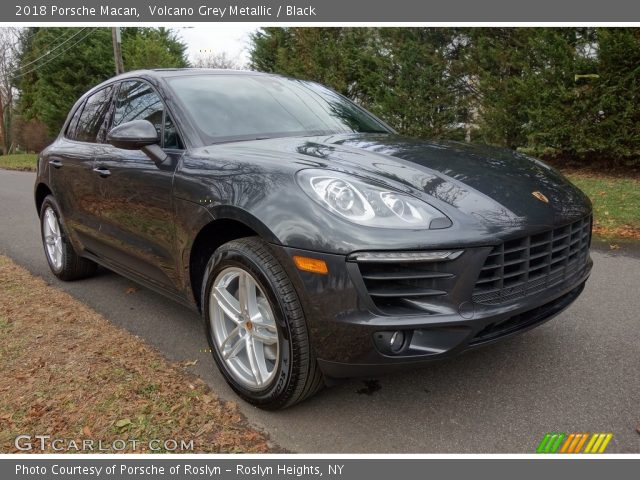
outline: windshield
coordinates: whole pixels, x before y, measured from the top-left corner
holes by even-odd
[[[331,133],[376,132],[390,133],[388,128],[372,115],[340,95],[316,83],[280,77],[217,74],[175,77],[167,80],[175,94],[187,110],[204,140],[208,143],[239,140],[289,136],[313,135]]]

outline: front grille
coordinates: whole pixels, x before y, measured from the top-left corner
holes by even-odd
[[[360,275],[369,296],[375,305],[382,313],[392,315],[413,314],[417,313],[426,314],[444,313],[442,304],[447,293],[453,286],[456,277],[453,273],[445,271],[446,262],[364,262],[358,264]]]
[[[472,297],[475,303],[490,305],[497,305],[528,296],[553,287],[580,275],[587,263],[591,232],[591,216],[576,222],[531,236],[509,240],[495,247],[488,256],[475,285]]]

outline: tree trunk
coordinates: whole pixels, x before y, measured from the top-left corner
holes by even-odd
[[[5,107],[2,101],[0,101],[0,134],[2,137],[2,152],[5,156],[8,152],[8,143],[9,139],[7,134],[7,130],[5,120]]]

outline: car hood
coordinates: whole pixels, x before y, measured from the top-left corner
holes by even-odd
[[[423,199],[450,215],[458,213],[473,217],[485,225],[557,225],[570,222],[589,214],[591,207],[587,197],[558,172],[539,161],[509,150],[458,142],[433,142],[386,134],[360,134],[311,137],[279,138],[230,144],[222,148],[235,150],[234,154],[245,154],[291,160],[302,167],[339,170],[387,184]],[[541,192],[543,200],[534,196],[534,192]]]

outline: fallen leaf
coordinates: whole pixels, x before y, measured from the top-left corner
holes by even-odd
[[[205,433],[212,431],[215,425],[216,424],[213,421],[206,423],[200,430],[196,432],[194,436],[198,437]]]
[[[189,366],[193,366],[197,364],[198,362],[197,358],[196,360],[190,361],[186,361],[181,364],[185,367]]]
[[[83,434],[87,437],[91,437],[92,435],[92,433],[88,426],[84,426],[82,430]]]
[[[131,424],[131,421],[128,419],[123,419],[116,422],[115,425],[118,428],[122,428],[126,426]]]
[[[130,287],[126,289],[125,293],[128,294],[132,294],[136,293],[138,289],[135,287]]]
[[[617,244],[611,244],[609,245],[611,250],[616,250],[620,249],[620,246]]]

